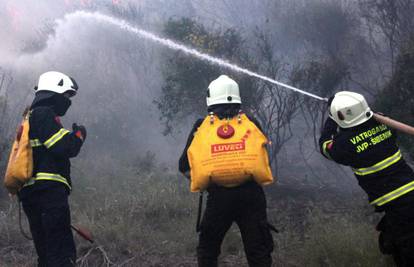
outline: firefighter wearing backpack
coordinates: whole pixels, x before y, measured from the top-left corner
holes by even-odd
[[[372,112],[363,96],[352,92],[344,91],[336,94],[330,100],[329,117],[326,121],[319,142],[322,155],[340,164],[351,167],[362,189],[367,193],[370,204],[375,207],[376,212],[386,212],[376,229],[380,231],[379,242],[381,252],[385,254],[392,254],[398,266],[414,266],[414,172],[406,163],[396,142],[393,130],[375,120]]]
[[[29,119],[30,127],[29,136],[33,151],[33,178],[28,181],[19,192],[19,197],[22,202],[23,208],[28,218],[33,239],[38,257],[38,266],[57,267],[75,266],[76,258],[76,251],[70,224],[71,223],[68,199],[72,186],[70,174],[70,159],[77,156],[86,137],[85,127],[74,124],[72,131],[65,129],[60,122],[60,117],[65,115],[71,104],[70,98],[77,94],[78,87],[74,79],[60,72],[51,71],[45,73],[40,76],[34,100],[30,108],[30,115]]]
[[[217,266],[217,259],[220,253],[220,249],[224,236],[234,221],[240,229],[249,266],[259,267],[272,265],[273,238],[269,230],[273,227],[267,222],[266,199],[261,185],[268,184],[273,181],[265,145],[267,141],[261,130],[259,123],[252,117],[240,112],[241,101],[238,84],[227,76],[223,75],[210,83],[207,97],[208,115],[203,119],[197,120],[188,138],[187,144],[179,161],[179,170],[186,176],[191,179],[191,191],[195,192],[207,190],[208,194],[206,209],[199,227],[199,241],[197,249],[198,267],[212,267]]]

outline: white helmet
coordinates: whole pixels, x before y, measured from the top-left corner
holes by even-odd
[[[241,100],[239,91],[239,87],[237,83],[226,75],[221,75],[216,79],[211,82],[208,88],[207,99],[206,97],[207,102],[207,106],[219,104],[241,104]]]
[[[44,73],[40,75],[38,84],[35,88],[36,92],[43,91],[55,92],[59,94],[70,93],[70,97],[76,95],[78,88],[76,81],[72,78],[60,72],[53,71],[49,71]]]
[[[369,107],[363,95],[356,93],[347,91],[343,91],[335,94],[335,95],[330,106],[330,111],[329,116],[342,128],[350,128],[361,124],[369,120],[373,115],[373,113]]]

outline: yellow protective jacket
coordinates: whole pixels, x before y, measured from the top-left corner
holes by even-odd
[[[254,179],[258,184],[265,185],[273,182],[273,178],[269,164],[268,154],[265,146],[268,142],[268,140],[257,126],[245,115],[245,114],[241,114],[230,119],[221,119],[214,115],[209,115],[203,120],[194,133],[194,137],[188,147],[187,154],[191,175],[191,191],[194,192],[205,190],[211,183],[227,187],[232,187],[240,185],[249,180]]]

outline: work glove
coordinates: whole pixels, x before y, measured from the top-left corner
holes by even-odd
[[[87,136],[87,132],[85,127],[82,125],[78,125],[75,123],[72,124],[72,129],[76,136],[82,140],[83,141],[85,141]]]

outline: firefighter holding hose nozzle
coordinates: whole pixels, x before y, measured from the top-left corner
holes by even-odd
[[[329,116],[324,125],[319,142],[321,152],[323,156],[340,164],[351,167],[362,189],[367,193],[370,204],[375,207],[376,212],[386,212],[377,226],[377,230],[380,231],[379,240],[380,251],[384,254],[391,254],[398,267],[414,266],[414,172],[405,161],[399,148],[396,143],[395,132],[386,125],[379,122],[373,117],[373,113],[362,95],[354,92],[343,91],[335,94],[328,102]]]

